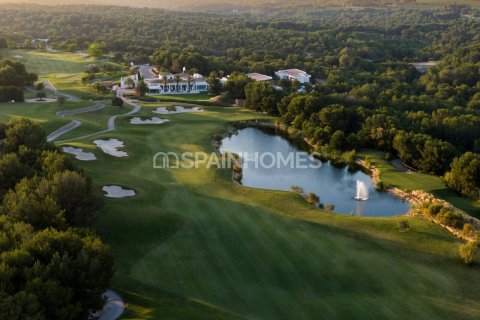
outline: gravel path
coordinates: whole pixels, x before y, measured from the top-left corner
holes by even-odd
[[[107,123],[107,129],[96,132],[86,135],[70,139],[59,141],[56,143],[68,142],[86,139],[87,138],[101,134],[111,132],[115,130],[116,126],[115,122],[118,117],[123,116],[128,116],[136,113],[140,111],[141,110],[141,106],[134,103],[130,100],[126,98],[119,96],[120,97],[121,97],[124,102],[133,106],[135,107],[130,111],[126,113],[118,115],[111,116],[108,120]]]
[[[56,130],[47,136],[47,141],[52,141],[64,134],[68,132],[73,130],[81,125],[81,122],[77,120],[74,120],[66,125]],[[105,108],[105,105],[101,104],[97,104],[97,105],[89,107],[82,108],[69,110],[60,111],[55,114],[60,117],[90,112],[96,111]]]
[[[50,81],[44,81],[44,87],[52,91],[54,95],[64,96],[67,100],[74,102],[79,102],[82,100],[77,97],[70,94],[65,93],[58,90],[57,89]]]
[[[111,290],[107,290],[103,295],[108,299],[100,315],[99,320],[115,320],[119,318],[123,313],[125,308],[125,304],[122,298],[115,292]]]

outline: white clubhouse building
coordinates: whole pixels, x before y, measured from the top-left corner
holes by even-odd
[[[297,80],[298,81],[303,84],[304,83],[309,83],[310,81],[311,75],[307,73],[304,71],[297,69],[289,69],[285,70],[280,70],[274,73],[279,79],[287,79],[291,81]]]
[[[141,66],[136,74],[126,77],[121,77],[120,86],[123,89],[133,89],[139,81],[138,73],[139,74],[147,86],[148,88],[148,94],[175,94],[198,93],[208,91],[209,86],[204,77],[200,74],[196,73],[193,75],[183,72],[178,74],[166,73],[161,73],[157,75],[153,70],[151,66]]]

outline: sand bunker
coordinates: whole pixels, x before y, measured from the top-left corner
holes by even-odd
[[[136,194],[134,190],[126,189],[123,188],[119,186],[113,185],[109,185],[111,186],[105,186],[101,189],[105,192],[106,192],[105,196],[111,198],[121,198],[135,196]]]
[[[62,150],[64,152],[75,155],[75,158],[79,160],[86,161],[92,161],[97,159],[94,153],[90,152],[86,152],[81,148],[67,147],[63,147]]]
[[[12,57],[16,59],[21,59],[24,57],[21,55],[13,55]]]
[[[175,110],[170,111],[166,108],[168,107],[159,107],[155,110],[153,111],[154,113],[163,114],[169,114],[186,113],[201,112],[205,111],[201,108],[197,107],[190,108],[186,108],[181,106],[175,106]]]
[[[117,139],[99,140],[101,139],[98,140],[94,140],[93,143],[99,147],[105,153],[115,157],[127,157],[128,155],[125,151],[121,151],[117,149],[124,147],[124,142]]]
[[[41,100],[38,98],[34,98],[32,99],[25,99],[25,102],[28,103],[50,103],[57,102],[57,99],[53,98],[42,98]]]
[[[152,117],[151,119],[147,119],[143,120],[139,117],[134,117],[130,119],[130,123],[133,124],[162,124],[169,121],[168,119],[164,119],[156,117]]]

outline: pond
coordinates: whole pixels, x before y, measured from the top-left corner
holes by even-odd
[[[240,129],[236,134],[222,140],[220,152],[228,152],[239,155],[242,159],[243,169],[242,185],[250,187],[265,189],[289,191],[294,186],[301,187],[305,193],[313,192],[320,197],[320,202],[324,204],[333,204],[335,212],[345,214],[376,217],[401,215],[406,213],[409,209],[409,204],[387,192],[380,192],[376,190],[370,176],[360,170],[353,170],[347,167],[338,167],[314,158],[305,152],[300,143],[291,141],[271,130],[252,128]],[[360,188],[362,196],[367,193],[368,200],[360,201],[355,199]]]

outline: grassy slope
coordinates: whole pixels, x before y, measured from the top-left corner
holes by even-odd
[[[79,97],[84,96],[96,96],[96,91],[91,87],[81,85],[81,78],[87,64],[94,63],[96,61],[77,54],[71,53],[36,50],[21,50],[1,49],[0,55],[4,57],[18,60],[25,64],[28,71],[38,74],[40,80],[49,80],[58,89],[67,93],[75,95]],[[23,58],[17,58],[14,56],[20,56]]]
[[[436,176],[415,172],[407,174],[393,167],[388,161],[384,160],[384,153],[379,151],[371,150],[366,150],[359,154],[362,157],[368,156],[374,166],[375,165],[380,171],[382,180],[388,185],[392,185],[408,191],[417,190],[424,190],[433,194],[451,203],[460,209],[476,217],[480,217],[480,202],[471,200],[460,196],[450,189],[446,187],[441,178]]]
[[[440,228],[417,218],[409,218],[413,230],[404,234],[397,231],[396,223],[400,218],[374,219],[335,215],[312,208],[295,194],[246,188],[228,182],[228,172],[213,169],[181,170],[152,170],[152,157],[158,151],[210,151],[209,140],[213,134],[224,130],[229,121],[251,118],[259,115],[233,109],[209,108],[210,112],[167,116],[174,121],[158,126],[132,126],[123,118],[119,131],[105,136],[124,140],[130,157],[118,159],[96,152],[100,159],[95,163],[81,163],[98,184],[118,184],[137,189],[138,196],[131,199],[109,200],[100,217],[98,227],[113,249],[117,270],[113,286],[127,298],[129,306],[125,319],[197,319],[256,318],[260,319],[365,318],[474,318],[480,315],[480,309],[474,302],[480,290],[471,284],[480,280],[478,269],[462,267],[456,260],[456,249],[459,242]],[[151,108],[145,108],[140,115],[151,116]]]
[[[61,106],[56,103],[51,104],[41,103],[16,103],[12,104],[8,103],[0,103],[0,121],[6,122],[13,118],[20,117],[28,118],[40,124],[46,133],[50,133],[71,121],[69,119],[56,116],[56,112],[64,110],[79,108],[90,106],[94,103],[90,102],[86,102],[72,103],[68,102]]]

